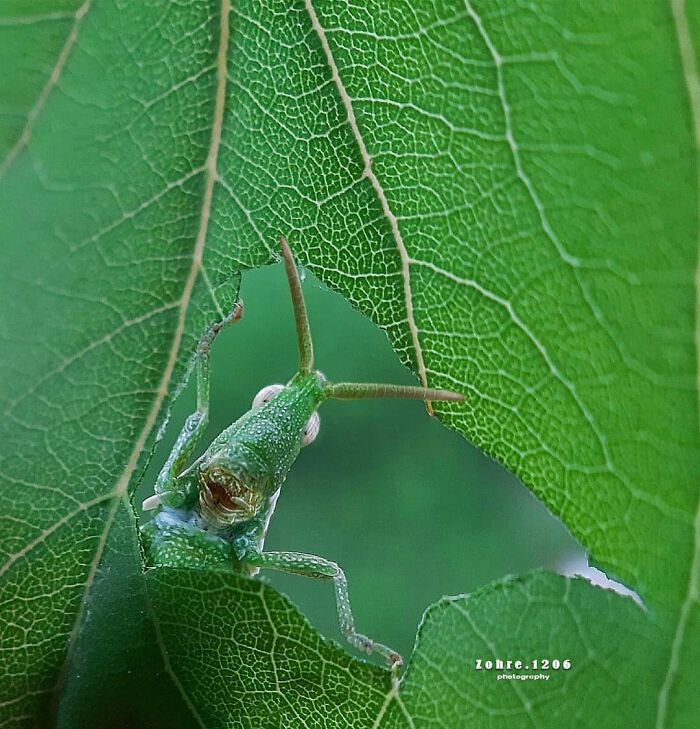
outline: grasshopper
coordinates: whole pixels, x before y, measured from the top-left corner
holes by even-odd
[[[334,582],[339,626],[350,644],[361,651],[382,655],[395,675],[404,662],[395,650],[356,631],[345,574],[338,564],[318,556],[303,553],[263,551],[265,537],[283,483],[302,447],[312,443],[319,431],[320,422],[317,410],[325,400],[386,397],[452,401],[464,400],[464,396],[448,390],[374,383],[331,383],[315,368],[311,333],[298,270],[286,239],[281,237],[281,247],[293,305],[299,352],[299,370],[286,385],[269,385],[255,396],[251,409],[222,432],[198,459],[186,467],[207,424],[209,407],[209,353],[214,338],[225,325],[238,321],[244,310],[239,299],[226,319],[211,325],[198,343],[195,358],[197,385],[197,409],[187,419],[155,483],[154,494],[143,502],[143,510],[159,509],[156,516],[140,528],[148,565],[222,569],[252,575],[265,568]]]

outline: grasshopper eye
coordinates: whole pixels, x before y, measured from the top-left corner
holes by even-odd
[[[252,409],[256,409],[261,407],[269,402],[275,394],[284,389],[284,385],[280,384],[273,384],[265,387],[258,392],[254,398],[252,404]]]
[[[303,431],[301,441],[301,446],[304,447],[313,442],[317,436],[320,429],[320,418],[317,412],[314,412],[307,422]]]

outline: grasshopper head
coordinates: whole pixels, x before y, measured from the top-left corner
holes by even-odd
[[[273,478],[266,464],[250,449],[242,443],[232,443],[201,464],[198,472],[200,512],[205,521],[220,528],[226,528],[257,516],[263,508],[267,499],[276,489]]]

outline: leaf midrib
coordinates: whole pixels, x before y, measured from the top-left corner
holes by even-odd
[[[211,128],[209,149],[204,169],[204,188],[197,235],[192,255],[192,261],[178,306],[178,318],[161,380],[141,431],[135,443],[124,469],[117,480],[113,492],[109,495],[113,500],[113,504],[106,518],[86,581],[80,608],[77,614],[69,638],[63,667],[59,674],[59,681],[70,661],[76,642],[92,584],[103,554],[109,532],[120,505],[125,504],[127,509],[132,507],[128,499],[128,489],[142,453],[156,425],[174,373],[185,329],[189,307],[197,277],[202,269],[202,261],[208,232],[214,188],[218,178],[217,162],[221,140],[226,97],[229,36],[229,19],[231,8],[230,0],[220,0],[220,24],[216,66],[216,93]],[[164,647],[160,644],[167,667],[168,662]]]

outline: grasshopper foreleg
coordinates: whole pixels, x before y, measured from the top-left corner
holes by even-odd
[[[178,479],[208,424],[210,380],[209,376],[210,366],[210,350],[212,342],[221,329],[228,324],[237,321],[242,317],[243,305],[239,298],[226,318],[211,325],[199,341],[195,355],[195,361],[197,384],[197,410],[188,417],[179,434],[177,440],[156,480],[154,494],[143,502],[143,510],[155,509],[160,505],[175,507],[181,506],[187,498],[187,479]]]

